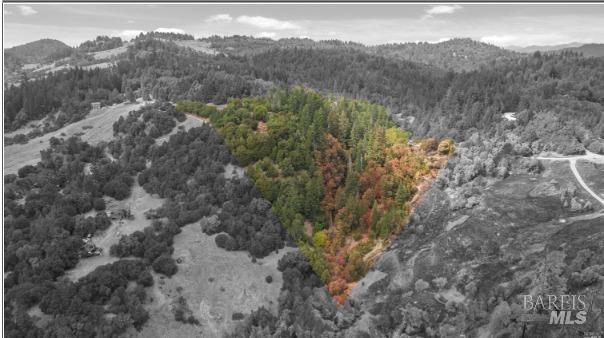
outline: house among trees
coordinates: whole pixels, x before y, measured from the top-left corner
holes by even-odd
[[[112,211],[106,210],[105,212],[107,216],[108,217],[112,220],[120,220],[130,218],[132,217],[130,210],[124,209],[120,209],[118,210],[110,210]]]
[[[101,107],[101,103],[99,102],[92,102],[91,104],[91,108],[94,109],[100,109]]]
[[[88,234],[87,237],[83,238],[82,241],[83,243],[82,248],[80,253],[80,257],[86,258],[87,257],[97,256],[102,254],[103,250],[103,249],[96,246],[92,240],[92,238],[91,234]]]

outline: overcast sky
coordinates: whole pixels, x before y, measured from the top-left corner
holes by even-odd
[[[73,46],[100,35],[118,36],[129,39],[142,31],[163,30],[193,34],[196,38],[214,35],[249,35],[273,38],[294,37],[308,37],[314,39],[337,39],[372,44],[395,42],[421,41],[438,42],[454,37],[467,37],[501,46],[521,46],[562,44],[572,42],[604,42],[604,4],[423,4],[21,4],[3,4],[4,26],[4,48],[44,38],[54,38]]]

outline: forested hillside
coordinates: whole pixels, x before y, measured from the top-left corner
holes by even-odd
[[[123,42],[121,38],[117,37],[102,36],[98,36],[93,40],[89,40],[82,43],[78,46],[77,50],[80,52],[95,52],[107,50],[119,47],[123,45]]]
[[[360,43],[350,42],[345,42],[337,40],[325,40],[317,41],[306,38],[287,38],[276,40],[265,38],[257,38],[250,36],[244,36],[237,35],[233,36],[211,36],[200,40],[209,42],[212,48],[226,55],[239,56],[251,55],[265,52],[272,49],[288,49],[292,48],[317,49],[335,49],[344,48],[359,50],[365,50],[368,48]]]
[[[427,135],[465,139],[475,132],[492,133],[505,112],[527,112],[527,118],[518,122],[525,126],[536,112],[547,111],[565,121],[573,121],[594,137],[601,137],[604,130],[604,120],[601,113],[604,96],[604,61],[598,58],[585,58],[575,53],[547,54],[538,53],[513,59],[502,58],[491,60],[491,65],[468,72],[450,72],[432,67],[366,52],[352,44],[328,42],[329,48],[304,48],[295,46],[284,48],[272,47],[260,52],[242,56],[209,55],[180,47],[164,37],[159,39],[153,35],[140,35],[114,68],[91,71],[73,70],[48,76],[45,80],[7,89],[5,105],[5,127],[9,130],[57,109],[71,117],[67,102],[40,102],[34,93],[51,93],[49,97],[70,97],[72,102],[82,102],[83,107],[92,100],[111,102],[116,94],[131,97],[152,97],[162,100],[190,99],[223,104],[227,98],[265,93],[272,84],[302,84],[322,91],[362,98],[384,105],[397,120],[417,136]],[[73,95],[73,86],[84,87],[76,81],[91,81],[88,85],[93,92]]]
[[[197,114],[210,120],[224,138],[234,155],[247,171],[264,197],[272,203],[273,210],[312,265],[315,271],[338,301],[342,303],[354,282],[363,277],[371,263],[371,251],[374,257],[403,226],[411,209],[411,201],[418,192],[420,184],[431,180],[453,150],[452,141],[426,140],[415,146],[408,146],[408,134],[394,125],[384,107],[346,98],[326,98],[313,91],[297,87],[292,89],[271,91],[267,96],[231,100],[222,110],[194,101],[179,101],[176,108],[183,112]]]
[[[41,119],[52,115],[51,127],[58,128],[66,124],[79,120],[89,112],[91,102],[101,102],[105,105],[122,102],[124,97],[130,90],[116,71],[109,71],[97,69],[86,71],[80,68],[56,73],[50,76],[36,80],[24,79],[19,86],[12,86],[5,90],[4,111],[5,130],[14,130],[24,125],[29,121]]]
[[[446,70],[459,71],[463,70],[468,71],[478,69],[485,66],[488,66],[494,62],[500,62],[509,61],[520,57],[520,55],[511,51],[488,44],[468,39],[457,38],[438,43],[408,43],[379,45],[371,48],[370,50],[378,55],[432,65]]]
[[[223,37],[213,36],[201,40],[210,42],[213,48],[225,54],[239,56],[252,55],[266,52],[272,49],[343,49],[360,51],[397,60],[406,60],[434,66],[445,70],[460,71],[474,70],[490,64],[494,61],[506,61],[520,57],[520,54],[488,44],[465,38],[458,38],[436,43],[421,42],[417,43],[399,43],[369,46],[353,42],[345,42],[337,40],[329,40],[315,41],[310,39],[292,38],[287,38],[276,40],[265,38],[257,38],[246,36],[237,36]]]

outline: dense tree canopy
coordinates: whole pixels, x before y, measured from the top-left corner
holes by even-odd
[[[230,100],[223,110],[194,101],[178,101],[177,110],[209,118],[241,164],[247,167],[247,171],[264,197],[270,201],[275,212],[293,240],[297,241],[320,277],[326,282],[330,282],[330,289],[334,295],[343,295],[346,291],[346,283],[355,281],[364,275],[368,265],[364,257],[379,241],[387,240],[402,227],[410,208],[408,203],[416,192],[421,177],[429,174],[428,163],[420,147],[408,146],[408,134],[394,125],[384,107],[363,101],[337,97],[327,98],[316,92],[299,87],[289,89],[273,90],[266,96]],[[229,242],[226,238],[220,242],[226,247]]]

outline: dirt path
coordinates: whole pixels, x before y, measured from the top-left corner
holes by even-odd
[[[600,164],[604,164],[604,155],[597,154],[587,151],[585,155],[572,156],[564,157],[546,157],[538,156],[535,158],[539,160],[560,161],[568,161],[570,165],[571,170],[579,183],[586,191],[600,203],[604,206],[604,199],[594,192],[585,182],[580,175],[577,169],[576,164],[577,160],[585,160],[591,162]]]
[[[604,164],[604,155],[601,155],[588,151],[587,150],[585,155],[565,156],[557,154],[553,154],[552,156],[537,156],[536,159],[543,160],[564,161],[569,160],[573,161],[580,160],[584,160],[600,164]]]

